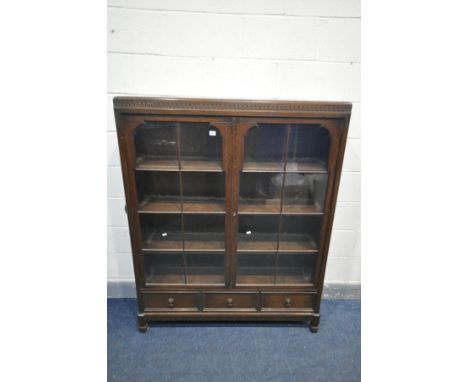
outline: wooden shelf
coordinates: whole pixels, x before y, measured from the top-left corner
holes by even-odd
[[[219,252],[225,250],[225,240],[218,240],[212,239],[214,240],[185,240],[185,251],[188,252]]]
[[[272,199],[268,201],[263,201],[259,200],[258,202],[245,202],[240,199],[238,209],[238,215],[245,215],[268,214],[279,214],[281,205],[279,199]]]
[[[317,203],[309,204],[288,204],[287,202],[283,204],[283,209],[282,214],[285,215],[323,215],[323,211],[321,206]]]
[[[200,233],[186,232],[184,237],[185,243],[185,252],[223,252],[225,249],[225,243],[224,234],[220,233]]]
[[[238,234],[238,241],[237,250],[241,253],[277,252],[288,253],[314,253],[318,252],[316,242],[306,235],[292,235],[282,234],[280,237],[279,248],[277,248],[278,243],[275,237],[276,235],[257,235],[257,238],[253,239],[247,239],[248,236]]]
[[[275,241],[240,241],[242,240],[238,241],[238,252],[276,252],[277,248],[277,242]]]
[[[179,171],[179,164],[177,159],[158,159],[147,157],[138,157],[136,163],[136,170],[143,171]]]
[[[217,267],[186,267],[186,277],[184,267],[165,267],[161,268],[153,267],[149,270],[149,273],[146,278],[146,283],[150,285],[220,285],[220,286],[224,285],[224,269]]]
[[[274,273],[273,275],[274,270],[272,268],[271,272],[263,268],[261,270],[265,272],[261,274],[257,268],[247,269],[249,268],[240,268],[240,266],[237,270],[236,281],[236,285],[256,285],[260,284],[265,285],[274,285]],[[249,274],[239,274],[240,270],[245,273],[251,273]]]
[[[257,234],[253,237],[249,235],[243,234],[238,234],[238,238],[237,247],[238,252],[277,252],[277,234]]]
[[[152,267],[152,268],[146,278],[146,283],[151,284],[179,285],[185,285],[184,267],[164,267],[160,268]]]
[[[321,162],[317,161],[305,162],[296,162],[288,161],[287,165],[286,166],[286,172],[290,172],[311,173],[321,173],[325,174],[327,173],[327,169],[325,164]]]
[[[181,171],[189,171],[212,172],[222,172],[223,170],[220,161],[213,160],[193,159],[190,160],[182,159],[181,164]]]
[[[173,198],[169,199],[158,199],[149,197],[144,201],[140,203],[138,210],[139,213],[181,213],[181,206],[180,199]]]
[[[256,162],[249,161],[244,162],[242,171],[245,172],[289,172],[312,173],[327,173],[327,169],[325,164],[321,162],[317,161],[305,162],[300,161],[298,162],[289,161],[286,166],[286,171],[284,171],[284,162],[264,161],[254,161]]]
[[[187,267],[187,284],[194,285],[224,285],[225,281],[224,268],[216,267],[205,266],[201,267]]]
[[[206,199],[206,200],[201,199],[199,200],[193,200],[187,201],[183,200],[183,212],[190,214],[225,214],[225,200]]]
[[[259,284],[268,285],[275,285],[274,274],[275,272],[274,267],[239,267],[236,277],[236,285],[240,285],[245,286],[249,285],[254,286]],[[276,284],[289,284],[312,285],[311,279],[311,275],[306,273],[304,269],[295,267],[278,267],[276,274]]]
[[[284,162],[257,161],[253,162],[245,161],[243,167],[242,171],[245,172],[282,172],[284,168]]]
[[[177,159],[160,159],[148,157],[139,157],[137,160],[135,169],[138,171],[178,171],[209,172],[222,172],[223,170],[220,161],[216,160],[200,159],[182,159],[181,164],[181,168],[179,168],[179,163]]]
[[[225,214],[225,200],[205,198],[207,199],[195,199],[191,198],[187,200],[183,199],[183,211],[181,207],[180,199],[175,198],[161,199],[149,197],[139,205],[138,213],[151,213],[155,214],[160,213],[180,213],[182,212],[186,214]]]
[[[145,252],[183,252],[183,244],[182,240],[152,240],[143,242],[143,246],[142,251]]]
[[[277,203],[262,202],[260,201],[257,203],[243,203],[241,199],[239,204],[238,211],[239,215],[276,215],[280,214],[285,215],[324,215],[321,206],[316,203],[312,204],[283,204],[283,212],[280,211],[280,207],[279,199]]]
[[[304,235],[304,237],[290,239],[285,235],[281,235],[279,246],[279,252],[294,253],[298,252],[299,253],[313,253],[318,252],[316,243],[307,236]]]
[[[225,246],[224,234],[212,233],[186,233],[183,241],[181,233],[173,233],[167,232],[169,239],[164,238],[158,234],[155,234],[143,241],[143,246],[142,251],[145,252],[218,252],[224,252]]]

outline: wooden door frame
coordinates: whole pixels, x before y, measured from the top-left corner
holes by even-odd
[[[239,220],[238,212],[240,185],[240,178],[244,157],[244,144],[248,131],[259,124],[290,125],[298,124],[305,125],[319,125],[327,130],[330,136],[330,146],[327,170],[328,175],[326,196],[324,203],[324,212],[320,229],[319,252],[315,261],[315,270],[313,276],[313,289],[318,291],[317,308],[319,307],[321,296],[331,234],[331,230],[336,201],[337,186],[339,182],[339,175],[336,167],[341,167],[346,139],[343,120],[323,118],[288,118],[266,117],[240,117],[235,119],[234,136],[234,149],[232,174],[233,178],[232,205],[233,213],[233,244],[231,286],[237,288],[236,284],[237,270],[236,264],[237,260],[237,235]],[[310,287],[302,285],[289,285],[289,287],[300,289],[310,289]],[[275,286],[279,289],[284,288],[281,284]]]
[[[146,122],[207,123],[218,130],[222,138],[222,166],[225,179],[225,231],[224,272],[225,288],[230,286],[230,269],[229,250],[231,243],[231,194],[231,171],[232,129],[227,128],[231,125],[231,118],[227,117],[175,115],[135,114],[121,114],[116,112],[116,120],[121,164],[126,200],[126,208],[129,225],[132,253],[140,314],[143,312],[143,308],[141,290],[151,288],[145,281],[144,256],[142,252],[142,238],[138,208],[138,201],[136,179],[135,175],[136,157],[134,135],[137,128]],[[182,285],[164,286],[160,289],[200,289],[200,286]]]

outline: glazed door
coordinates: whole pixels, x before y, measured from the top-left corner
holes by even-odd
[[[314,286],[317,282],[320,254],[322,250],[324,225],[327,220],[329,198],[327,191],[334,179],[328,174],[333,174],[339,139],[336,122],[327,120],[305,120],[259,119],[246,118],[239,120],[235,130],[236,153],[234,157],[238,158],[234,166],[233,207],[237,216],[233,224],[235,237],[232,286]]]
[[[126,185],[127,199],[134,202],[128,204],[128,212],[135,228],[132,232],[132,244],[139,268],[136,272],[139,276],[141,286],[175,287],[224,286],[229,284],[226,256],[229,240],[227,233],[230,229],[230,198],[231,176],[228,150],[230,146],[230,131],[228,127],[228,120],[220,118],[133,116],[124,117],[124,140],[127,151],[125,156],[127,163],[126,168],[130,173],[127,178],[133,180],[133,185]]]

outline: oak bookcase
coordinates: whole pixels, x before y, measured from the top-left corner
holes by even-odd
[[[132,248],[138,303],[138,320],[140,331],[146,331],[149,321],[188,320],[290,320],[310,322],[310,330],[318,331],[321,298],[333,219],[351,110],[350,103],[321,102],[222,100],[115,97],[114,105]]]

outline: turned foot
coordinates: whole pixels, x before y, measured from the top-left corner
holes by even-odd
[[[319,328],[320,315],[318,314],[312,318],[312,319],[309,325],[310,331],[313,333],[317,333]]]
[[[319,328],[318,326],[312,326],[312,324],[310,324],[309,327],[311,332],[313,333],[317,333]]]
[[[148,328],[148,324],[147,323],[143,325],[139,325],[139,330],[141,333],[145,333],[146,332]]]
[[[138,326],[139,330],[141,333],[145,333],[146,332],[148,328],[148,324],[144,318],[139,318],[138,321]]]

